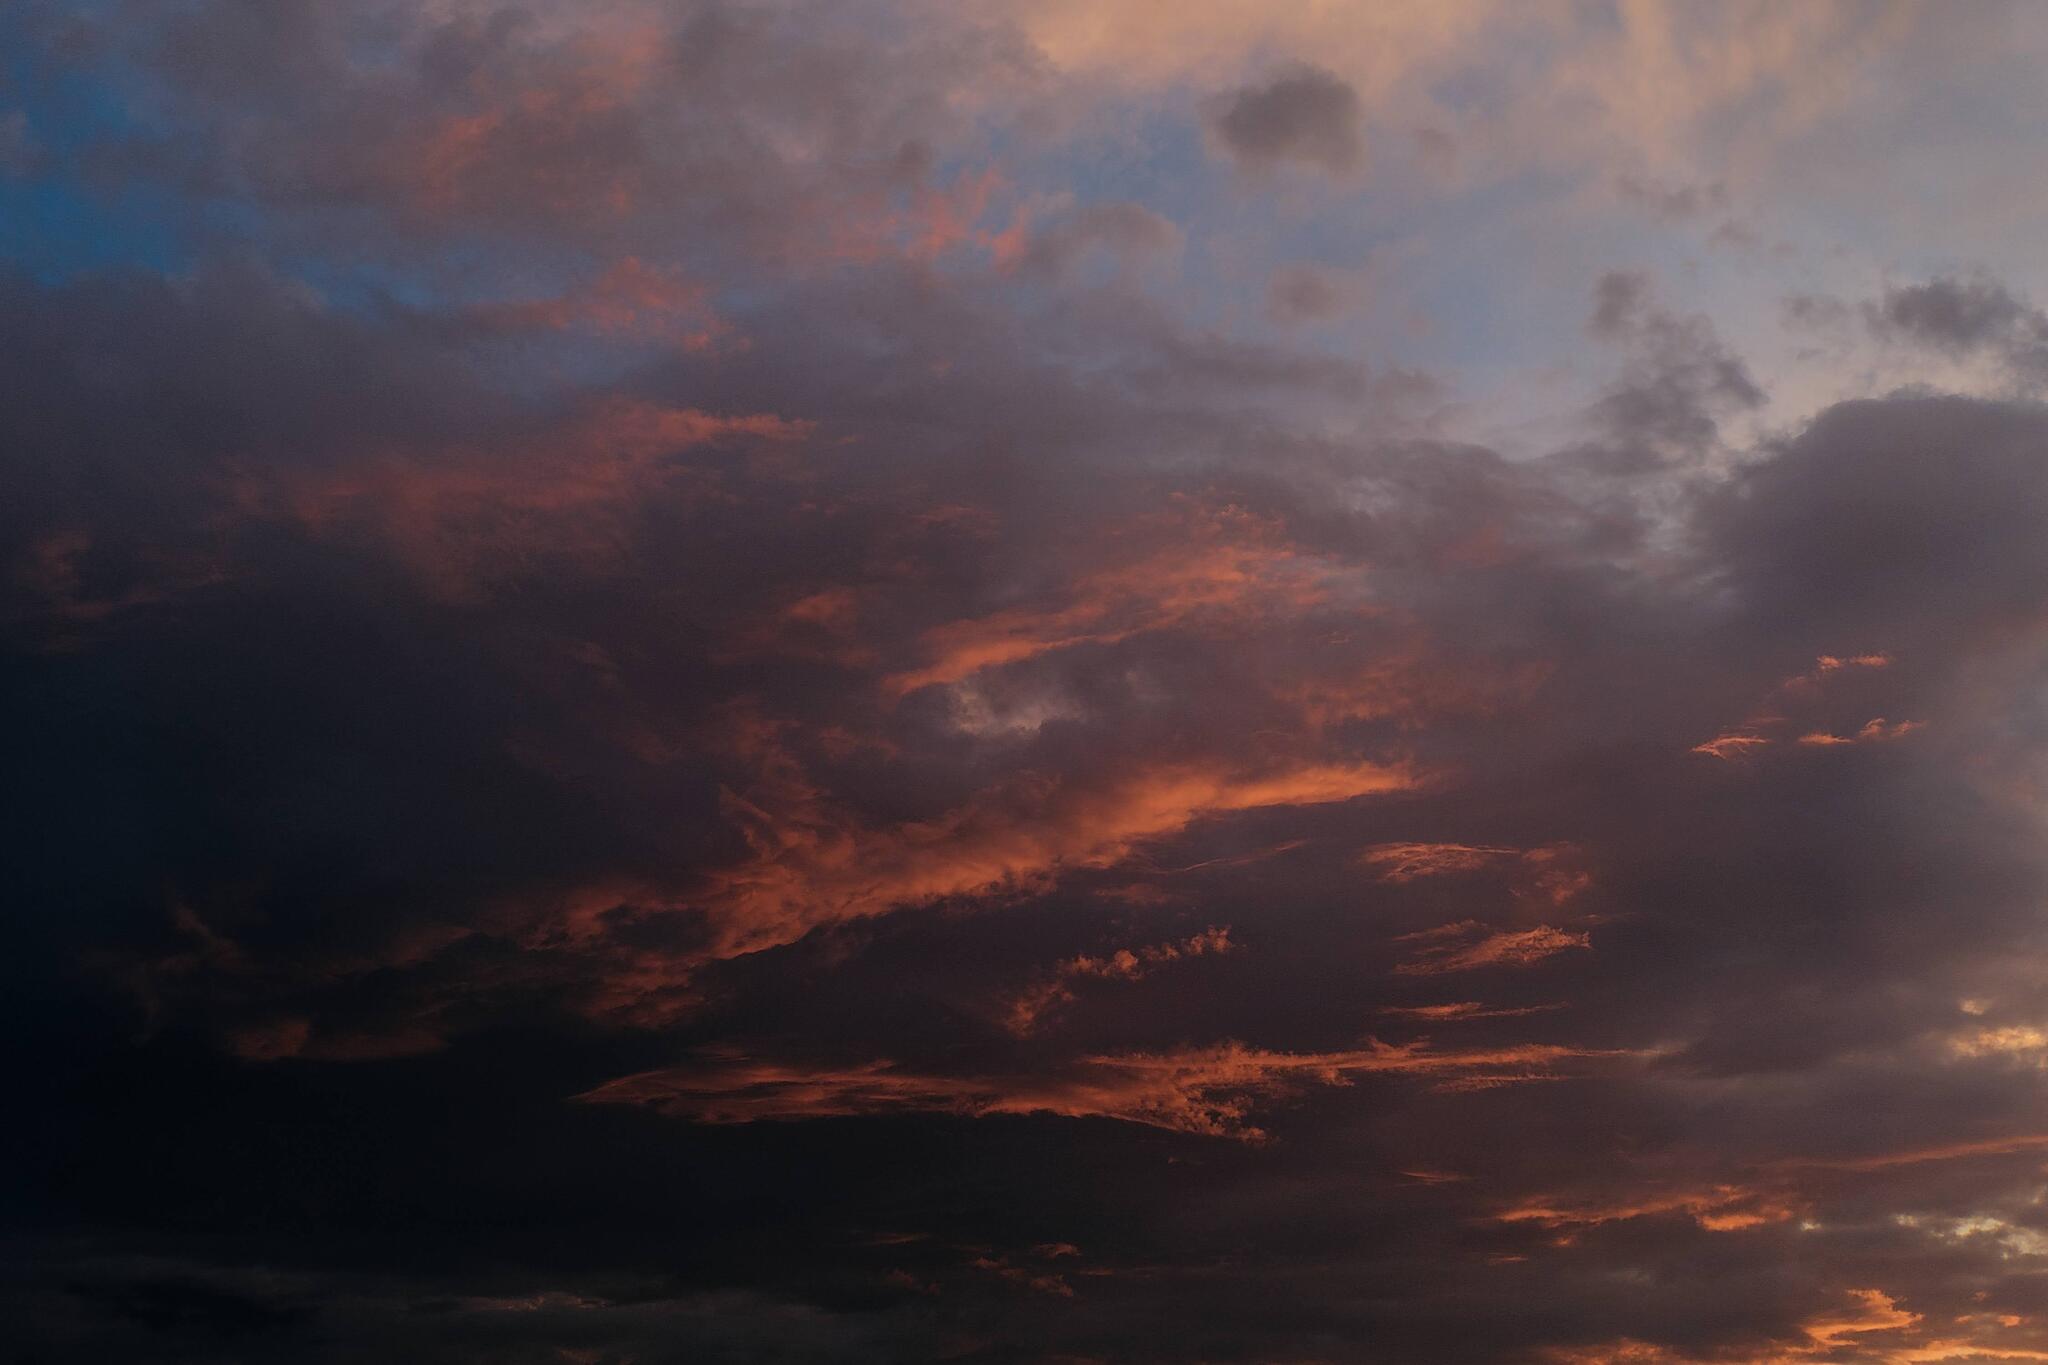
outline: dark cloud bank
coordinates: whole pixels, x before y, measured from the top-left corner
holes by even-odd
[[[1178,232],[1150,209],[1114,204],[1013,224],[918,148],[966,137],[948,82],[1056,100],[1015,40],[969,28],[870,39],[704,7],[626,45],[653,73],[628,74],[602,25],[567,39],[515,11],[435,25],[400,7],[191,7],[132,25],[34,8],[7,21],[63,76],[120,91],[134,124],[36,144],[85,185],[150,181],[194,254],[176,269],[19,270],[0,287],[10,773],[6,1358],[43,1361],[1352,1360],[1437,1362],[2034,1359],[2045,1349],[2041,930],[2048,409],[1926,394],[1844,403],[1756,448],[1732,449],[1720,424],[1764,399],[1740,357],[1630,274],[1597,285],[1592,327],[1623,359],[1576,442],[1530,462],[1427,436],[1405,377],[1204,331],[1083,258],[1170,250]],[[1352,164],[1356,98],[1311,71],[1230,97],[1211,126],[1236,157]],[[1873,306],[1884,325],[1954,348],[2021,345],[2036,317],[1992,286],[1931,284]],[[393,167],[401,123],[424,163]]]

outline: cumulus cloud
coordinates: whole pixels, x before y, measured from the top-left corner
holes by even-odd
[[[1990,355],[2031,390],[2048,377],[2048,315],[1994,279],[1982,277],[1938,277],[1922,283],[1891,288],[1865,309],[1869,324],[1880,337],[1916,345],[1957,356]]]

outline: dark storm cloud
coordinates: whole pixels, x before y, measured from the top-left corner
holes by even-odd
[[[264,215],[231,252],[186,270],[15,277],[0,290],[6,701],[20,725],[6,1019],[15,1045],[5,1292],[14,1343],[41,1359],[1899,1360],[2040,1348],[2038,1164],[2048,1133],[2038,750],[2048,655],[2048,413],[2029,403],[1896,396],[1837,405],[1752,449],[1728,431],[1764,397],[1742,356],[1638,273],[1599,279],[1589,329],[1619,357],[1577,443],[1524,462],[1429,431],[1430,379],[1244,338],[1146,292],[1182,232],[1143,202],[1036,201],[932,152],[978,76],[1037,81],[1038,59],[1001,29],[860,33],[761,6],[554,27],[519,11],[196,5],[130,27],[83,18],[42,35],[94,80],[135,79],[169,112],[160,181]],[[1219,103],[1212,135],[1244,164],[1356,167],[1357,96],[1305,69]],[[2007,345],[2033,314],[1988,283],[1953,307],[1913,301],[1886,324],[1950,346]],[[81,161],[129,167],[155,143],[124,125]],[[1333,316],[1299,279],[1273,301],[1282,320]]]
[[[1265,171],[1290,162],[1338,176],[1354,172],[1364,160],[1363,110],[1356,92],[1342,78],[1313,66],[1301,65],[1279,72],[1265,82],[1212,98],[1206,107],[1207,128],[1219,147],[1241,167]]]

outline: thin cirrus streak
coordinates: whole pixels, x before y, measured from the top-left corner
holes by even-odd
[[[1502,1007],[1490,1007],[1475,1000],[1411,1006],[1383,1006],[1380,1013],[1437,1022],[1517,1017],[1564,1008],[1561,1004]]]
[[[1359,852],[1358,863],[1373,870],[1380,881],[1400,885],[1422,879],[1500,868],[1512,875],[1512,894],[1519,899],[1560,909],[1594,886],[1594,874],[1585,867],[1582,852],[1568,843],[1526,848],[1455,843],[1399,842],[1371,846]]]
[[[2028,1155],[2048,1145],[2048,1138],[2034,1133],[1851,1156],[1776,1158],[1760,1163],[1736,1180],[1674,1188],[1651,1186],[1589,1196],[1558,1194],[1528,1196],[1495,1211],[1491,1216],[1502,1224],[1527,1224],[1570,1235],[1614,1223],[1682,1215],[1709,1232],[1741,1232],[1794,1219],[1823,1220],[1831,1216],[1833,1201],[1862,1187],[1842,1187],[1840,1178],[1872,1175],[1926,1165],[1965,1163]]]
[[[1394,969],[1401,975],[1431,975],[1496,967],[1529,967],[1563,952],[1591,949],[1591,934],[1544,924],[1521,930],[1506,929],[1494,930],[1469,919],[1397,937],[1395,941],[1414,945],[1408,958]]]
[[[1420,1042],[1325,1053],[1282,1053],[1230,1043],[1166,1053],[1081,1057],[1067,1073],[1054,1076],[980,1075],[952,1076],[903,1070],[886,1060],[825,1068],[714,1054],[703,1064],[620,1077],[576,1097],[580,1102],[641,1105],[696,1122],[726,1124],[930,1111],[964,1117],[1047,1114],[1070,1118],[1107,1118],[1180,1132],[1257,1143],[1269,1135],[1249,1121],[1258,1103],[1276,1101],[1316,1087],[1344,1086],[1367,1075],[1427,1077],[1450,1089],[1497,1086],[1554,1078],[1562,1065],[1631,1057],[1634,1053],[1543,1044],[1435,1051]]]
[[[1702,1228],[1711,1231],[1740,1231],[1795,1217],[1802,1209],[1780,1192],[1722,1185],[1699,1189],[1688,1189],[1648,1195],[1624,1202],[1574,1204],[1535,1200],[1516,1204],[1493,1215],[1502,1223],[1532,1223],[1551,1230],[1595,1227],[1609,1223],[1676,1213],[1689,1217]]]
[[[1081,955],[1061,961],[1048,976],[1019,993],[1008,1002],[1004,1014],[1005,1027],[1021,1037],[1041,1027],[1048,1015],[1075,999],[1077,984],[1087,980],[1138,981],[1167,965],[1205,956],[1215,956],[1237,951],[1228,926],[1210,928],[1180,940],[1122,948],[1100,955]]]
[[[982,618],[948,623],[928,631],[922,643],[931,663],[886,677],[882,685],[888,694],[899,697],[932,686],[957,683],[985,669],[1019,663],[1052,652],[1089,644],[1114,644],[1136,635],[1214,619],[1219,625],[1250,612],[1298,612],[1326,601],[1331,568],[1317,563],[1227,512],[1208,523],[1196,522],[1186,543],[1130,564],[1106,568],[1071,586],[1071,602],[1055,609],[1013,608]]]
[[[1483,845],[1408,842],[1377,845],[1360,853],[1361,861],[1377,870],[1381,880],[1402,883],[1425,877],[1479,870],[1499,860],[1520,857],[1523,851],[1515,848]]]
[[[1025,888],[1064,869],[1112,867],[1145,843],[1179,833],[1196,821],[1269,808],[1338,803],[1410,790],[1422,780],[1412,766],[1366,762],[1307,762],[1262,772],[1233,771],[1215,764],[1178,764],[1120,776],[1101,788],[1073,790],[1031,781],[1021,793],[1028,803],[977,802],[924,822],[867,832],[840,825],[807,789],[785,790],[790,806],[762,793],[728,797],[754,854],[748,861],[717,873],[703,903],[713,926],[713,954],[731,956],[791,942],[820,925],[865,918],[947,897]]]
[[[1729,731],[1692,747],[1692,752],[1724,760],[1745,756],[1753,749],[1768,745],[1771,741],[1766,737],[1740,731]]]

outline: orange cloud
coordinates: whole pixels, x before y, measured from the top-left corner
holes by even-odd
[[[1740,731],[1729,731],[1703,743],[1693,746],[1690,752],[1727,760],[1745,755],[1752,748],[1766,745],[1771,742],[1764,737]]]
[[[1270,683],[1273,696],[1293,705],[1309,725],[1320,730],[1353,721],[1457,712],[1475,714],[1491,713],[1506,700],[1531,693],[1554,669],[1552,662],[1538,660],[1509,662],[1463,660],[1455,667],[1433,667],[1430,651],[1418,631],[1362,665],[1346,667],[1331,676],[1284,676]]]
[[[1802,1325],[1802,1329],[1820,1347],[1833,1347],[1844,1344],[1846,1338],[1868,1333],[1912,1327],[1920,1321],[1919,1315],[1901,1310],[1890,1296],[1878,1289],[1852,1289],[1847,1291],[1855,1306],[1845,1311],[1815,1318]]]
[[[1775,1164],[1783,1168],[1867,1172],[1923,1163],[1964,1159],[1983,1156],[2003,1156],[2048,1147],[2048,1134],[2020,1134],[2006,1137],[1963,1141],[1850,1158],[1792,1158]]]
[[[1901,1308],[1894,1296],[1875,1288],[1855,1288],[1844,1291],[1848,1303],[1820,1312],[1798,1325],[1799,1337],[1773,1341],[1740,1357],[1750,1365],[1790,1365],[1794,1362],[1848,1359],[1840,1353],[1852,1351],[1854,1360],[1872,1365],[1934,1365],[1938,1362],[2048,1359],[2048,1353],[2017,1345],[2000,1345],[1977,1338],[1926,1336],[1923,1316]],[[1541,1357],[1554,1365],[1701,1365],[1735,1358],[1719,1352],[1709,1357],[1692,1356],[1633,1338],[1588,1346],[1548,1348]]]
[[[1137,768],[1088,784],[1030,772],[1010,779],[933,818],[872,827],[839,806],[808,775],[787,742],[791,726],[736,707],[724,716],[729,740],[754,777],[723,792],[722,803],[747,848],[744,856],[684,887],[631,883],[604,884],[500,909],[496,931],[540,949],[567,948],[601,963],[601,988],[584,1003],[594,1015],[651,1026],[667,1022],[694,1003],[692,976],[703,965],[796,942],[811,931],[956,897],[998,897],[1040,890],[1068,872],[1112,867],[1196,823],[1251,810],[1336,803],[1414,789],[1422,779],[1407,762],[1327,761],[1249,767],[1201,759]],[[679,912],[697,917],[703,929],[688,948],[634,945],[616,932],[621,925]],[[1183,942],[1130,953],[1137,974],[1177,957],[1224,951],[1228,930],[1217,929]],[[1083,960],[1057,982],[1124,974],[1122,956]]]
[[[1551,1004],[1531,1006],[1490,1008],[1475,1000],[1417,1006],[1386,1006],[1379,1013],[1431,1021],[1452,1022],[1470,1020],[1516,1017],[1559,1009],[1561,1005]]]
[[[1359,861],[1368,868],[1379,869],[1379,880],[1399,884],[1430,877],[1477,871],[1504,862],[1516,866],[1524,880],[1514,893],[1520,898],[1560,907],[1581,894],[1594,883],[1591,874],[1575,865],[1580,851],[1567,843],[1533,848],[1422,842],[1398,842],[1374,845],[1360,852]]]
[[[1397,937],[1394,941],[1423,944],[1414,957],[1396,967],[1398,975],[1434,974],[1496,966],[1527,966],[1565,951],[1590,948],[1590,935],[1542,924],[1526,930],[1490,931],[1479,922],[1467,920]]]
[[[1166,548],[1131,562],[1087,575],[1068,588],[1066,604],[1053,608],[1017,607],[936,627],[922,637],[929,663],[884,678],[885,693],[900,697],[929,686],[955,684],[982,670],[1021,662],[1044,654],[1082,645],[1115,643],[1143,633],[1177,627],[1204,619],[1230,619],[1277,610],[1298,611],[1324,600],[1332,567],[1279,541],[1271,528],[1228,510],[1193,525]]]
[[[762,654],[827,661],[848,667],[865,668],[875,663],[876,650],[858,640],[858,629],[863,607],[863,593],[851,587],[828,586],[806,594],[766,617],[741,626],[717,657],[724,661]]]
[[[1695,1358],[1683,1357],[1655,1344],[1630,1338],[1620,1339],[1589,1346],[1549,1347],[1541,1349],[1540,1358],[1548,1365],[1701,1365]]]
[[[648,341],[671,341],[692,352],[708,350],[730,331],[729,325],[712,311],[709,288],[672,269],[648,264],[628,256],[600,273],[589,285],[555,298],[533,302],[488,305],[475,311],[483,322],[519,329],[554,330],[578,328],[606,336]]]
[[[1034,1114],[1107,1118],[1184,1133],[1259,1142],[1268,1134],[1248,1121],[1257,1104],[1290,1097],[1312,1087],[1344,1086],[1361,1075],[1427,1076],[1450,1088],[1559,1078],[1559,1064],[1629,1054],[1533,1044],[1447,1052],[1432,1051],[1423,1043],[1396,1046],[1375,1042],[1358,1050],[1302,1054],[1274,1052],[1232,1043],[1168,1053],[1084,1057],[1052,1075],[947,1076],[901,1070],[886,1060],[846,1066],[811,1066],[754,1059],[728,1052],[710,1054],[697,1066],[671,1068],[622,1077],[575,1097],[581,1102],[636,1104],[699,1123],[724,1124],[913,1112],[975,1117]]]
[[[337,472],[301,476],[275,484],[252,480],[240,491],[245,504],[258,511],[280,510],[318,532],[366,531],[390,541],[408,562],[453,595],[463,593],[487,564],[499,558],[514,563],[536,548],[586,557],[617,552],[617,517],[632,499],[666,481],[704,477],[672,459],[682,452],[725,440],[789,443],[808,437],[812,424],[765,413],[724,414],[618,399],[555,429],[500,446],[397,453]]]
[[[1869,653],[1847,657],[1819,654],[1811,671],[1785,679],[1771,693],[1762,710],[1739,725],[1691,748],[1690,752],[1727,760],[1744,757],[1752,750],[1773,742],[1758,731],[1787,724],[1787,718],[1781,708],[1811,707],[1829,676],[1851,669],[1872,670],[1888,668],[1894,660],[1888,653]],[[1797,742],[1811,747],[1894,738],[1919,727],[1917,721],[1887,727],[1881,719],[1870,722],[1855,737],[1842,738],[1820,730],[1803,734]]]
[[[1831,674],[1848,669],[1881,669],[1889,667],[1894,661],[1891,655],[1879,652],[1843,657],[1823,654],[1816,657],[1814,668],[1806,673],[1787,678],[1780,686],[1784,689],[1797,690],[1816,687]]]
[[[797,254],[825,263],[869,265],[892,257],[928,264],[963,248],[978,251],[999,268],[1010,268],[1023,252],[1036,199],[1018,201],[1007,178],[993,167],[961,172],[943,184],[920,183],[906,193],[858,193],[838,198],[830,212],[812,215]],[[1006,221],[998,225],[997,199],[1011,200]]]
[[[1421,878],[1478,870],[1502,859],[1520,857],[1523,851],[1518,848],[1447,843],[1398,842],[1375,845],[1364,850],[1358,857],[1368,866],[1379,870],[1380,880],[1400,884]]]
[[[1074,982],[1085,979],[1140,980],[1162,966],[1189,958],[1224,954],[1235,949],[1228,926],[1212,927],[1180,941],[1120,949],[1103,957],[1082,955],[1060,962],[1049,978],[1022,992],[1010,1002],[1004,1021],[1010,1032],[1022,1036],[1032,1032],[1048,1012],[1074,999]]]
[[[1892,740],[1922,728],[1923,722],[1908,721],[1889,724],[1880,716],[1869,721],[1854,736],[1844,737],[1824,732],[1813,732],[1801,736],[1799,743],[1809,746],[1831,746]]]
[[[1678,1190],[1640,1198],[1617,1201],[1572,1202],[1546,1198],[1528,1200],[1495,1214],[1496,1220],[1508,1223],[1530,1222],[1550,1229],[1574,1229],[1677,1213],[1686,1215],[1702,1228],[1712,1231],[1735,1231],[1787,1220],[1800,1210],[1780,1192],[1729,1185],[1718,1185],[1704,1188]]]
[[[715,875],[697,902],[712,922],[712,956],[727,957],[795,941],[812,929],[954,896],[995,894],[1035,885],[1066,870],[1113,866],[1146,842],[1176,834],[1197,821],[1262,808],[1333,803],[1412,789],[1421,779],[1407,763],[1299,762],[1249,771],[1209,759],[1138,768],[1095,787],[1046,776],[1024,775],[933,819],[868,829],[833,809],[772,741],[761,748],[762,779],[752,791],[728,791],[725,802],[753,850],[748,859]]]

